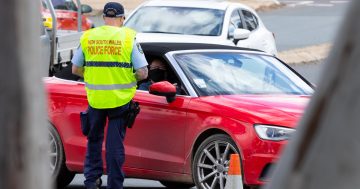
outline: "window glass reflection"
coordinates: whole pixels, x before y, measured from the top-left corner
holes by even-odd
[[[220,95],[243,94],[284,94],[305,95],[309,95],[313,93],[313,89],[303,80],[279,61],[271,56],[250,54],[224,53],[195,53],[193,54],[184,54],[176,55],[175,58],[200,96]]]

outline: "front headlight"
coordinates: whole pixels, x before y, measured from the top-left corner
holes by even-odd
[[[288,140],[295,131],[295,129],[292,129],[283,127],[266,125],[255,125],[255,130],[258,135],[261,139],[267,140],[278,141],[284,140]]]

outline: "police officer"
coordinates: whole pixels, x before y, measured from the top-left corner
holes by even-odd
[[[84,78],[87,95],[87,99],[89,104],[88,113],[90,125],[90,130],[88,136],[87,150],[84,165],[85,185],[87,189],[93,189],[98,187],[96,183],[103,173],[102,150],[102,145],[104,137],[104,128],[108,118],[108,126],[106,142],[106,163],[108,178],[108,189],[123,189],[124,175],[122,169],[125,157],[123,141],[125,136],[126,127],[124,125],[124,112],[128,107],[131,100],[135,94],[137,81],[147,78],[148,73],[146,60],[140,46],[135,40],[136,32],[131,29],[122,26],[124,21],[124,8],[120,3],[110,2],[104,6],[103,15],[105,25],[86,31],[82,36],[80,40],[80,47],[76,52],[72,60],[73,65],[72,70],[73,73]]]

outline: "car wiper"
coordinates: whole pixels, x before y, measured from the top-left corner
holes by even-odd
[[[189,34],[191,35],[204,36],[218,36],[220,35],[214,34]]]
[[[142,33],[158,33],[173,34],[184,34],[182,33],[174,32],[162,31],[158,31],[155,30],[151,31],[142,31]]]

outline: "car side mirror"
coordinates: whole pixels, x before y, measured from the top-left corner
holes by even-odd
[[[168,103],[170,103],[174,101],[176,96],[176,87],[172,84],[167,81],[160,81],[162,82],[157,82],[150,85],[149,92],[151,94],[159,96],[165,96],[167,100]]]
[[[239,40],[243,40],[249,38],[250,34],[250,31],[246,29],[245,29],[238,28],[234,30],[233,39],[234,37],[234,42],[236,45]]]
[[[81,13],[88,13],[92,12],[92,7],[88,5],[84,4],[82,4],[81,7]]]

